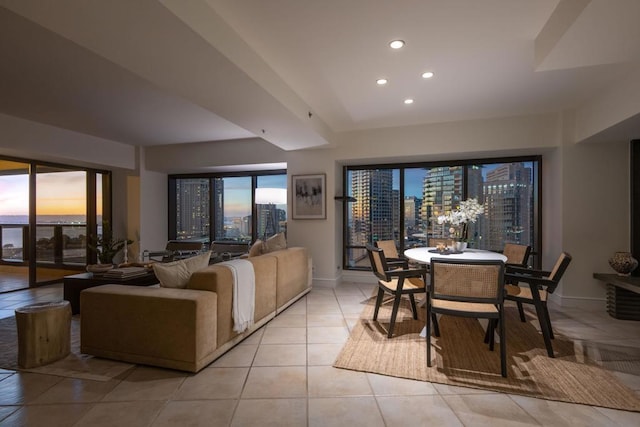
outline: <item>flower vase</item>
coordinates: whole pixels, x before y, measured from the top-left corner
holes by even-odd
[[[453,245],[455,251],[462,252],[464,252],[467,248],[468,242],[456,241]]]
[[[615,252],[613,256],[609,259],[609,263],[612,268],[616,271],[618,275],[625,276],[631,275],[629,274],[636,269],[638,265],[638,261],[634,258],[630,252]]]

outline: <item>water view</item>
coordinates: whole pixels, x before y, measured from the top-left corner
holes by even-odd
[[[86,215],[39,215],[37,219],[36,236],[36,254],[38,261],[60,261],[60,256],[63,262],[70,263],[84,263],[86,259],[86,250],[87,240]],[[23,261],[25,253],[24,249],[25,245],[24,239],[28,231],[28,215],[0,215],[0,246],[2,250],[2,260]],[[60,239],[61,254],[56,245],[56,238]],[[98,225],[98,234],[102,235],[102,226]],[[101,224],[101,217],[97,219]]]

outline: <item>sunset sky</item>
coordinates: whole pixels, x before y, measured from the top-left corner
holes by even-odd
[[[79,171],[60,173],[42,173],[37,175],[37,215],[86,215],[86,173]],[[0,215],[28,215],[28,206],[29,202],[28,191],[28,175],[9,175],[0,177]]]
[[[86,215],[86,177],[85,172],[79,171],[72,172],[42,173],[37,174],[37,215]],[[0,176],[0,215],[28,215],[28,174]],[[248,215],[251,211],[251,178],[247,177],[225,178],[225,216],[241,216]],[[273,176],[262,176],[258,178],[258,186],[266,187],[287,188],[287,175],[275,175]],[[101,198],[98,197],[98,212],[102,212]]]

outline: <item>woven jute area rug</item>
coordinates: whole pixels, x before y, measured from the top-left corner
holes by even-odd
[[[428,369],[426,361],[426,340],[419,335],[425,324],[425,308],[419,309],[419,320],[413,320],[408,300],[404,301],[398,316],[392,339],[386,336],[391,310],[390,302],[381,307],[377,322],[372,321],[375,299],[371,298],[367,303],[347,342],[335,362],[333,367],[444,384],[475,388],[552,400],[640,412],[640,398],[618,380],[610,370],[617,370],[640,375],[640,354],[636,349],[610,348],[603,349],[592,343],[566,339],[557,333],[553,342],[556,358],[548,358],[542,338],[536,326],[538,320],[530,314],[526,323],[521,322],[515,306],[506,307],[505,324],[507,332],[507,348],[508,378],[501,377],[499,343],[492,353],[484,342],[484,329],[479,320],[445,316],[439,318],[441,338],[432,337],[432,367]]]
[[[21,369],[18,365],[18,337],[15,317],[0,319],[0,368],[10,370],[29,372],[98,381],[107,381],[114,378],[135,366],[131,364],[94,357],[80,352],[80,317],[77,315],[72,317],[71,326],[71,352],[66,358],[38,367],[27,369]]]

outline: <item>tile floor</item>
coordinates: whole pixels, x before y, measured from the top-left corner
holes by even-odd
[[[331,366],[359,315],[363,302],[373,289],[370,285],[347,283],[335,289],[317,288],[238,346],[196,375],[169,370],[140,366],[133,368],[116,380],[101,382],[0,370],[0,425],[5,426],[246,426],[445,426],[520,425],[587,426],[640,425],[640,414],[441,385],[336,369]],[[640,349],[640,323],[612,319],[604,311],[590,312],[566,308],[561,313],[553,309],[552,316],[557,331],[586,339]],[[62,299],[61,285],[54,286],[0,295],[0,317],[12,316],[14,308],[31,302]],[[617,374],[629,386],[640,393],[640,376]]]

